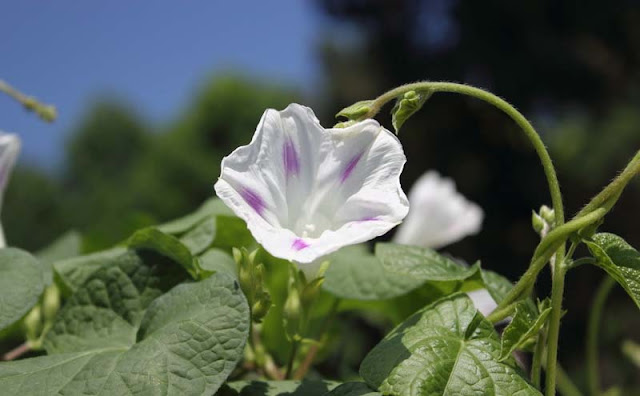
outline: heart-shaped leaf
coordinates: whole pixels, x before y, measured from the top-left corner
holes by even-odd
[[[407,275],[402,273],[388,271],[379,258],[370,253],[364,245],[356,245],[343,248],[329,256],[330,266],[325,274],[324,289],[338,297],[357,300],[379,300],[388,299],[408,293],[424,283],[424,279]]]
[[[0,363],[0,389],[9,394],[31,394],[156,395],[213,394],[225,380],[241,358],[248,332],[249,314],[247,305],[237,283],[225,274],[216,274],[200,282],[181,284],[160,296],[162,292],[182,278],[174,273],[180,267],[167,261],[166,257],[147,252],[128,252],[90,276],[63,308],[45,340],[45,347],[52,355],[4,363]]]
[[[424,395],[467,395],[490,394],[498,396],[523,395],[539,395],[538,391],[522,377],[512,358],[500,363],[500,340],[491,323],[478,313],[470,299],[465,294],[454,294],[435,303],[414,314],[394,330],[366,356],[360,368],[360,374],[367,383],[384,394],[394,394],[411,396]]]
[[[592,254],[596,259],[596,264],[602,268],[614,279],[622,286],[640,309],[640,253],[620,237],[613,234],[605,233],[594,234],[591,240],[584,240]]]

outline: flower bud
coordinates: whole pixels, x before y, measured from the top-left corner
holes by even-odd
[[[45,323],[51,323],[55,317],[60,307],[60,292],[58,287],[54,283],[45,289],[42,302],[42,313]]]
[[[42,331],[43,326],[42,321],[42,314],[40,305],[37,305],[31,309],[31,310],[25,317],[23,320],[23,326],[26,340],[31,343],[37,342],[39,338]]]
[[[539,211],[540,215],[548,224],[553,225],[555,224],[555,211],[547,206],[546,205],[542,205]]]
[[[349,120],[353,120],[358,121],[371,111],[371,107],[374,101],[372,100],[365,100],[354,103],[354,104],[343,109],[338,113],[337,113],[336,117],[344,117]]]
[[[303,314],[301,300],[298,290],[294,287],[290,287],[288,295],[284,305],[283,315],[285,331],[288,338],[293,339],[300,336],[299,331],[301,321]]]

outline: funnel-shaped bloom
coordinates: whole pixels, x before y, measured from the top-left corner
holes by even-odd
[[[455,183],[451,179],[443,178],[435,171],[429,171],[419,178],[410,191],[409,198],[411,209],[402,226],[398,229],[394,239],[396,243],[434,248],[439,248],[476,233],[480,230],[484,214],[480,207],[467,199],[456,191]]]
[[[16,135],[0,132],[0,209],[1,207],[4,193],[9,177],[11,171],[16,161],[20,147],[20,140]],[[3,231],[0,224],[0,248],[5,246],[5,241]]]
[[[401,144],[394,135],[373,120],[367,120],[343,129],[323,129],[310,108],[294,104],[279,112],[271,109],[265,112],[249,145],[240,147],[223,159],[221,175],[215,186],[216,193],[238,216],[245,220],[255,239],[272,255],[299,263],[309,263],[344,246],[366,241],[385,233],[401,222],[408,212],[408,201],[400,186],[399,177],[406,160]]]

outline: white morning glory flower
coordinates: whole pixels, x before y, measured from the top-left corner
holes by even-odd
[[[395,243],[435,248],[439,248],[473,234],[479,232],[484,217],[482,209],[474,203],[469,201],[456,191],[455,183],[451,179],[443,178],[435,171],[428,171],[418,179],[410,191],[409,198],[411,209],[403,224],[398,229],[394,237]]]
[[[384,234],[401,222],[408,212],[409,203],[400,185],[399,178],[406,160],[402,147],[396,136],[374,120],[366,120],[343,129],[323,129],[311,109],[297,104],[290,104],[284,111],[266,110],[249,145],[240,147],[222,160],[221,176],[215,185],[215,192],[240,218],[244,219],[254,238],[273,256],[300,263],[310,263],[344,246],[363,242]]]
[[[7,185],[10,173],[16,161],[20,148],[20,140],[16,135],[0,132],[0,207],[1,209],[4,192]],[[1,224],[0,227],[0,248],[5,247],[5,239]]]

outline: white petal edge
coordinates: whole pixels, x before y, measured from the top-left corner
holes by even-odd
[[[293,103],[280,113],[270,109],[265,112],[250,144],[239,148],[223,159],[221,176],[214,186],[216,193],[238,216],[244,220],[255,239],[271,254],[277,257],[303,264],[313,263],[322,257],[348,245],[363,242],[384,234],[401,222],[408,212],[408,200],[401,188],[399,178],[406,161],[400,142],[391,132],[383,128],[375,120],[368,120],[344,129],[323,129],[310,109]],[[257,213],[227,179],[228,167],[237,164],[238,158],[245,164],[258,158],[259,143],[264,132],[265,119],[276,114],[284,115],[294,113],[299,117],[306,117],[314,133],[321,133],[323,140],[332,139],[338,136],[344,137],[353,136],[367,128],[374,128],[378,133],[375,139],[395,150],[394,163],[386,174],[387,178],[386,189],[394,191],[379,191],[376,195],[375,186],[368,186],[370,191],[365,191],[355,198],[367,203],[367,193],[370,201],[378,205],[386,205],[390,212],[365,221],[349,221],[337,230],[327,230],[317,238],[305,238],[306,246],[300,250],[292,249],[292,243],[301,238],[290,229],[277,226],[273,220]],[[259,193],[268,193],[278,181],[282,184],[282,179],[273,176],[270,180],[263,180],[251,188],[260,189]],[[381,199],[378,195],[390,194],[389,198]],[[276,198],[266,204],[277,205]],[[281,192],[272,195],[278,196]]]

